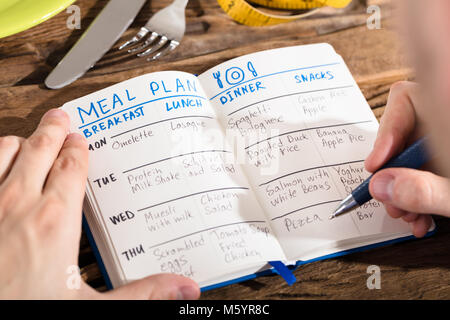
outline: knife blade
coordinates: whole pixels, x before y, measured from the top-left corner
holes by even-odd
[[[45,85],[51,89],[58,89],[70,84],[79,78],[87,71],[94,66],[97,61],[110,49],[132,22],[143,6],[146,0],[110,0],[103,10],[99,14],[72,48],[48,76],[45,81]]]

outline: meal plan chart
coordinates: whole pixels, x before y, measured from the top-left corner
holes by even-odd
[[[372,149],[378,127],[378,123],[342,58],[327,44],[291,47],[261,52],[231,60],[202,74],[200,79],[207,94],[214,105],[224,129],[246,141],[238,146],[245,160],[245,171],[260,202],[288,258],[306,260],[316,256],[321,248],[324,254],[335,252],[337,246],[344,246],[349,239],[399,231],[408,232],[408,224],[389,217],[380,203],[374,199],[351,213],[330,221],[329,217],[340,202],[369,176],[364,167],[364,160]]]
[[[380,202],[373,200],[351,213],[333,220],[328,219],[340,201],[369,175],[364,169],[364,160],[371,150],[376,134],[378,123],[341,57],[329,45],[320,44],[270,50],[240,57],[221,64],[198,76],[178,71],[167,71],[143,75],[70,102],[61,107],[71,116],[71,130],[85,136],[89,142],[90,160],[86,197],[85,215],[114,286],[153,274],[164,272],[176,273],[195,279],[202,287],[254,273],[269,267],[268,262],[280,260],[287,263],[314,258],[384,240],[394,239],[410,232],[407,223],[389,218]]]
[[[87,139],[90,145],[90,164],[87,196],[101,214],[101,219],[118,264],[122,267],[123,278],[128,280],[137,279],[152,273],[170,272],[184,275],[202,282],[220,274],[227,274],[246,265],[266,263],[270,260],[283,260],[285,256],[271,231],[269,223],[251,190],[250,185],[238,164],[233,163],[232,150],[226,145],[223,132],[196,76],[182,72],[163,72],[143,76],[124,82],[67,104],[63,108],[71,114],[73,131],[81,132]],[[214,262],[214,269],[205,262],[205,258]]]

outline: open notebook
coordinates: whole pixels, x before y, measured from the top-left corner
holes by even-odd
[[[62,107],[72,118],[72,131],[84,134],[90,145],[90,163],[84,213],[109,278],[114,287],[156,273],[171,272],[191,277],[203,288],[210,288],[248,277],[271,268],[267,261],[282,261],[289,266],[326,256],[411,235],[408,223],[389,218],[381,204],[373,200],[357,210],[333,220],[328,219],[339,202],[368,176],[363,161],[372,148],[378,126],[377,121],[341,57],[327,43],[270,50],[243,56],[223,63],[197,76],[174,70],[143,75],[67,103]]]

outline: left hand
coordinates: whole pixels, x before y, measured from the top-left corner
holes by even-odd
[[[172,274],[160,274],[151,276],[106,293],[99,293],[82,281],[81,276],[73,273],[77,266],[81,229],[82,207],[88,170],[88,148],[86,140],[80,134],[69,134],[69,118],[65,112],[55,109],[44,115],[37,130],[27,139],[12,136],[0,138],[0,299],[197,299],[200,294],[198,286],[195,282],[187,278]],[[79,276],[79,286],[74,286],[70,279]]]

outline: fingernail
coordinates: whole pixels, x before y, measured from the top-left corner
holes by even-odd
[[[47,117],[53,117],[58,118],[65,117],[68,115],[65,112],[59,109],[51,109],[44,115]]]
[[[181,287],[178,292],[177,297],[178,300],[193,300],[198,298],[198,289],[195,288],[191,286],[183,286],[185,287]]]
[[[372,196],[376,199],[382,201],[388,201],[392,199],[393,187],[394,181],[394,177],[390,175],[386,174],[379,176],[372,180],[371,185]]]

